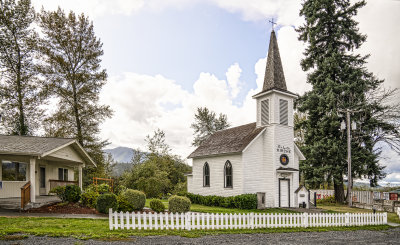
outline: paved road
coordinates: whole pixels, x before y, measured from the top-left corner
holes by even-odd
[[[84,241],[71,238],[61,238],[39,237],[32,236],[23,240],[5,241],[0,241],[0,244],[33,244],[37,245],[46,244],[50,244],[65,245],[74,244],[78,245],[83,244],[110,244],[114,245],[119,244],[180,244],[244,244],[296,244],[318,244],[316,245],[328,244],[400,244],[400,226],[386,231],[369,231],[365,230],[351,231],[310,232],[286,233],[251,234],[234,234],[226,235],[206,236],[198,238],[186,238],[175,236],[134,237],[127,241],[115,241],[111,242],[92,240]]]

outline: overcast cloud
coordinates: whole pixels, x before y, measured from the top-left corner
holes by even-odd
[[[224,112],[233,126],[255,121],[255,103],[250,97],[261,90],[265,69],[265,58],[253,64],[256,81],[243,81],[241,77],[242,71],[241,64],[233,59],[230,66],[226,67],[225,77],[219,77],[206,71],[199,72],[198,79],[192,82],[194,90],[188,91],[172,78],[165,77],[161,74],[152,76],[128,71],[117,76],[110,77],[108,83],[103,89],[101,97],[102,102],[111,105],[115,112],[114,118],[106,121],[102,127],[102,137],[111,141],[113,146],[144,147],[144,137],[159,128],[166,132],[167,140],[175,153],[185,157],[191,152],[192,131],[190,127],[196,107],[205,106],[218,113]],[[299,17],[300,1],[296,0],[174,0],[120,0],[116,1],[100,0],[40,0],[33,0],[37,10],[43,5],[47,9],[56,9],[58,5],[65,9],[85,13],[95,20],[106,15],[133,15],[142,11],[166,11],[173,8],[183,9],[194,7],[199,4],[209,4],[239,15],[243,21],[258,22],[274,17],[278,23],[277,36],[287,83],[289,90],[301,94],[312,88],[306,82],[306,75],[301,69],[299,65],[305,45],[297,40],[298,35],[294,30],[304,21]],[[367,67],[380,78],[385,79],[385,88],[400,88],[400,32],[397,26],[400,21],[400,1],[388,0],[370,0],[356,18],[360,23],[360,31],[368,35],[368,40],[360,50],[362,54],[371,54]],[[386,180],[400,183],[399,157],[395,152],[386,151],[380,162],[387,166],[388,176]],[[245,83],[257,83],[257,88],[243,91]],[[242,103],[234,102],[240,92],[246,93]],[[265,53],[259,57],[266,57]]]

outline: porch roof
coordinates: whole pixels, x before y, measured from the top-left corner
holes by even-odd
[[[0,135],[0,154],[17,155],[26,155],[31,156],[44,157],[54,152],[70,145],[80,154],[84,161],[88,164],[92,164],[96,166],[95,162],[91,158],[79,143],[75,139],[67,138],[42,137],[28,136],[1,135]]]

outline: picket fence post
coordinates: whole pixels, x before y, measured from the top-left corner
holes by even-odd
[[[309,227],[308,226],[308,214],[307,213],[303,213],[302,218],[302,226],[305,228]]]
[[[112,208],[109,208],[109,229],[112,230],[113,230],[112,217]]]

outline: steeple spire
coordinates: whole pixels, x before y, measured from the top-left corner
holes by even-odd
[[[268,54],[267,62],[264,80],[263,88],[262,92],[273,89],[283,90],[287,90],[283,69],[279,52],[278,44],[274,30],[272,30],[270,40]]]

